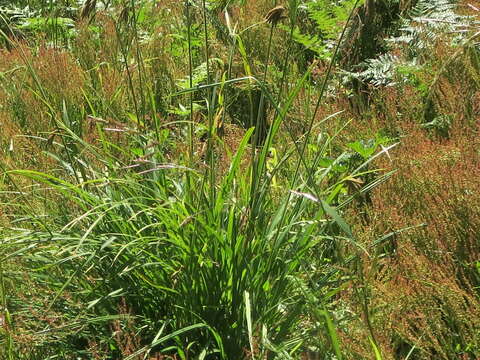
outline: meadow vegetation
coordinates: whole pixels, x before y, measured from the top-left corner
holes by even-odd
[[[480,359],[480,2],[476,0],[254,0],[32,0],[0,1],[0,359],[320,359],[324,360],[357,359]]]

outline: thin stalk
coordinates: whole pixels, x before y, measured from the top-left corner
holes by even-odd
[[[190,9],[191,5],[190,0],[185,0],[185,7],[187,26],[188,61],[189,79],[189,87],[193,88],[193,66],[191,38],[191,16]],[[193,140],[194,135],[193,98],[193,92],[189,94],[189,102],[190,106],[188,132],[188,167],[192,168],[193,166],[194,149]],[[193,219],[195,230],[187,235],[188,239],[188,255],[189,261],[185,265],[185,267],[194,273],[195,266],[191,260],[195,258],[195,242],[197,235],[197,231],[196,229],[198,225],[197,219],[194,215]],[[190,173],[186,171],[186,207],[190,213],[194,213],[196,211],[191,207],[194,204],[191,177]],[[188,310],[194,308],[195,296],[186,299],[187,306]],[[195,283],[198,279],[191,278],[191,285],[193,292],[196,288]],[[189,316],[192,321],[192,314],[185,314],[188,319]],[[198,194],[198,202],[202,198],[202,194]],[[183,228],[179,231],[183,232]]]
[[[281,102],[283,93],[283,89],[286,81],[288,70],[288,62],[290,58],[290,54],[293,43],[293,34],[297,19],[297,0],[293,0],[290,4],[289,9],[295,13],[290,17],[291,21],[290,25],[291,29],[287,43],[287,50],[282,68],[282,77],[279,88],[279,92],[277,98],[274,118],[278,117],[281,106],[279,106]],[[286,123],[287,132],[291,139],[298,153],[300,154],[300,149],[298,144],[298,140],[294,136],[288,123]],[[304,158],[300,156],[300,160],[304,163],[305,168],[309,168],[308,167]],[[275,1],[275,7],[277,2]],[[308,111],[309,109],[307,105]]]
[[[207,88],[207,105],[208,127],[208,133],[206,155],[207,160],[209,165],[206,171],[209,176],[209,190],[210,202],[213,203],[215,196],[215,180],[214,161],[213,140],[212,138],[214,122],[213,114],[214,108],[214,100],[213,95],[214,93],[211,88]],[[204,33],[204,44],[207,75],[207,84],[210,84],[211,80],[210,73],[209,46],[209,42],[207,20],[207,14],[206,1],[202,0],[203,21]]]
[[[193,86],[193,61],[192,57],[191,34],[191,18],[190,7],[191,5],[190,0],[186,0],[186,5],[187,30],[188,53],[189,73],[189,87],[192,88]],[[188,162],[190,168],[193,163],[194,148],[193,143],[194,132],[193,119],[193,93],[190,93],[190,111],[189,134],[189,140],[188,138],[189,146],[189,160]]]
[[[207,79],[207,83],[210,83],[210,73],[209,52],[209,40],[208,35],[207,16],[206,1],[202,0],[203,19],[204,33],[205,58],[206,58]],[[208,93],[212,92],[209,89]]]
[[[291,3],[290,10],[295,12],[291,18],[289,38],[287,42],[287,49],[283,65],[282,66],[282,78],[280,82],[279,91],[277,99],[277,103],[280,104],[283,88],[285,84],[287,76],[288,62],[290,58],[290,54],[293,43],[293,37],[294,29],[296,24],[298,11],[297,6],[297,0],[293,0],[293,3]]]
[[[369,303],[367,293],[367,282],[363,273],[362,262],[360,256],[356,261],[356,268],[357,266],[356,272],[359,276],[361,285],[361,289],[355,287],[359,297],[361,297],[361,304],[365,322],[372,341],[374,345],[378,348],[378,342],[376,341],[376,337],[373,328],[370,317],[369,308]]]
[[[256,122],[256,128],[254,140],[254,146],[259,146],[260,138],[260,132],[264,130],[262,127],[266,125],[261,121],[262,117],[264,102],[264,95],[262,91],[260,99]],[[271,52],[273,36],[275,27],[275,23],[271,23],[270,32],[267,52],[267,56],[265,62],[265,68],[264,73],[262,78],[262,82],[266,87],[266,82],[268,71]]]
[[[253,210],[257,199],[256,200],[257,190],[260,182],[260,178],[263,174],[258,174],[258,167],[256,154],[256,150],[259,145],[260,147],[260,136],[266,129],[265,119],[262,120],[263,109],[264,103],[264,94],[262,90],[260,98],[255,128],[252,153],[252,176],[250,194],[250,209]],[[272,23],[270,29],[269,44],[268,42],[267,56],[265,62],[265,68],[262,80],[263,85],[266,86],[266,82],[271,51],[273,36],[275,27],[275,23]],[[255,215],[253,213],[251,219],[255,219]]]
[[[140,47],[139,43],[138,34],[137,19],[135,7],[135,1],[131,0],[131,4],[133,23],[133,31],[135,43],[138,73],[139,77],[140,93],[141,108],[140,110],[142,118],[143,124],[145,120],[145,110],[146,104],[144,92],[144,76],[145,69]]]
[[[188,52],[189,74],[189,87],[193,88],[193,65],[191,39],[191,20],[190,7],[191,5],[190,0],[185,0],[186,12],[187,30]],[[193,142],[194,133],[193,112],[193,93],[189,93],[190,107],[188,131],[188,141],[189,145],[188,156],[188,167],[193,168],[194,147]],[[192,214],[195,210],[190,208],[194,203],[193,199],[194,199],[192,188],[192,181],[190,172],[186,172],[186,184],[185,188],[186,194],[186,206]],[[192,259],[194,256],[194,246],[197,234],[197,231],[195,231],[189,235],[189,254]],[[196,218],[194,218],[194,226],[197,227],[198,223]],[[192,299],[187,299],[187,302],[194,300]],[[197,198],[201,199],[201,193]],[[191,266],[190,262],[187,267]]]

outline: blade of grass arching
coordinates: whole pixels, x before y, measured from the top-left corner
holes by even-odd
[[[350,228],[344,219],[339,215],[337,211],[326,202],[322,199],[320,202],[325,213],[331,217],[348,236],[353,239],[353,234]]]
[[[385,182],[397,172],[397,170],[394,170],[387,173],[383,174],[374,181],[361,188],[357,193],[350,196],[339,204],[337,207],[339,209],[343,208],[349,204],[358,196],[366,193],[377,187]]]
[[[251,136],[255,128],[249,128],[242,139],[235,156],[230,166],[229,171],[224,183],[228,187],[230,187],[239,169],[243,155],[246,149]]]
[[[359,242],[355,240],[355,237],[352,232],[349,226],[336,210],[335,208],[329,205],[326,201],[317,199],[312,194],[290,191],[294,194],[305,198],[316,203],[320,204],[322,209],[321,214],[325,214],[332,218],[334,222],[338,225],[343,232],[347,234],[347,238],[339,236],[334,237],[337,240],[345,240],[351,243],[360,249],[364,252],[369,256],[368,252]]]
[[[409,360],[413,353],[416,348],[416,344],[414,344],[407,355],[404,360]],[[422,335],[419,340],[424,336]]]
[[[77,246],[76,244],[77,251],[79,251],[85,240],[92,232],[98,224],[102,221],[103,221],[104,217],[108,216],[108,212],[114,209],[115,205],[108,208],[103,212],[99,213],[95,212],[96,213],[93,213],[97,215],[90,226],[86,229],[84,233],[79,240]]]
[[[382,150],[372,156],[358,167],[353,171],[351,175],[354,176],[360,172],[360,170],[361,170],[377,158],[383,155],[383,154],[387,154],[388,156],[388,151],[399,145],[399,143],[395,143],[391,145],[390,146],[382,148]]]
[[[324,309],[324,315],[326,319],[328,332],[330,337],[335,354],[338,360],[341,360],[343,357],[340,349],[340,345],[336,331],[332,321],[326,309]]]
[[[254,348],[255,348],[253,340],[253,336],[252,317],[251,306],[250,297],[250,293],[247,291],[245,291],[244,294],[245,310],[245,314],[246,318],[248,335],[249,343],[250,347],[251,357],[253,359],[255,358],[254,353]]]
[[[375,355],[375,360],[381,360],[383,359],[381,354],[374,340],[369,336],[369,340],[370,344],[371,345]]]
[[[342,360],[343,358],[342,353],[340,348],[340,344],[336,330],[332,320],[327,310],[325,308],[321,311],[317,311],[318,321],[322,316],[326,320],[326,324],[327,330],[335,355],[338,360]]]
[[[32,220],[33,218],[35,223],[36,222],[50,234],[50,236],[54,236],[52,231],[45,221],[41,217],[37,216],[36,211],[33,207],[31,203],[26,199],[25,194],[23,191],[21,191],[19,187],[10,174],[10,171],[7,171],[7,170],[3,163],[0,160],[0,169],[6,177],[10,183],[16,190],[21,196],[22,201],[31,212]]]
[[[23,255],[27,253],[31,250],[35,248],[39,245],[38,243],[34,243],[27,246],[14,251],[10,253],[2,258],[1,259],[2,262],[4,262],[9,259],[12,258],[13,258],[19,255]],[[7,239],[6,239],[7,241],[9,240]],[[14,244],[17,245],[19,244]]]
[[[348,235],[348,237],[335,236],[332,240],[343,240],[352,243],[356,247],[363,251],[367,256],[370,256],[366,248],[359,243],[355,238],[350,228],[344,219],[340,216],[338,212],[325,201],[316,199],[313,195],[306,193],[291,191],[294,194],[319,204],[321,205],[321,210],[318,215],[322,216],[325,214],[332,218],[335,223],[340,227],[340,229]]]
[[[70,183],[61,179],[48,174],[32,170],[10,170],[7,174],[18,175],[23,176],[35,181],[46,184],[51,186],[71,200],[73,200],[77,205],[81,206],[83,210],[87,210],[86,205],[91,205],[96,203],[96,200],[89,192],[85,191],[78,186]],[[79,195],[77,197],[71,196],[73,194]],[[102,182],[104,180],[98,180],[98,182]]]
[[[68,287],[76,276],[80,274],[80,270],[81,272],[95,257],[97,252],[93,252],[89,257],[83,264],[77,265],[77,268],[69,278],[65,282],[56,293],[55,295],[48,306],[46,310],[47,313],[51,310],[53,306],[58,299],[66,288]]]
[[[232,185],[233,181],[237,175],[238,171],[240,167],[241,161],[245,152],[250,139],[253,133],[254,128],[250,128],[246,133],[238,147],[236,154],[232,161],[227,175],[221,185],[220,190],[217,197],[216,202],[214,209],[214,214],[220,214],[224,204],[224,199],[230,190]]]
[[[164,336],[161,338],[154,341],[149,345],[143,347],[123,359],[126,360],[131,360],[136,358],[144,353],[149,351],[156,346],[157,346],[180,335],[191,331],[196,329],[205,328],[209,329],[208,325],[202,324],[194,324],[175,331],[169,334]]]

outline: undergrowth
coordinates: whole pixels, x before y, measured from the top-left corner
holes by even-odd
[[[11,359],[431,359],[476,359],[480,355],[479,250],[479,103],[478,2],[416,1],[192,1],[31,1],[0,3],[1,39],[0,70],[0,200],[0,358]]]

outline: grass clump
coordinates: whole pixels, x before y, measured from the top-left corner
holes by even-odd
[[[30,10],[12,18],[13,4],[4,12],[3,45],[0,67],[1,170],[0,311],[0,358],[10,359],[94,358],[99,359],[410,359],[473,359],[479,355],[478,292],[478,213],[476,184],[472,179],[478,167],[477,130],[478,58],[475,5],[468,14],[440,0],[435,8],[426,3],[297,1],[277,2],[211,1],[88,1],[77,4],[30,2]]]

